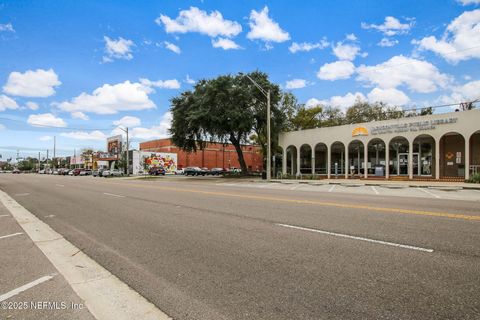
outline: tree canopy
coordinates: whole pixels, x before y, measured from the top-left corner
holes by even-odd
[[[193,90],[184,92],[171,100],[172,104],[171,110],[173,118],[170,131],[173,143],[185,151],[193,151],[204,148],[207,142],[231,143],[235,148],[242,171],[246,173],[247,169],[244,159],[241,144],[249,142],[249,137],[253,132],[264,151],[266,147],[266,124],[267,100],[263,93],[243,74],[220,76],[214,79],[201,80],[194,86]],[[284,128],[287,117],[280,105],[282,95],[279,86],[270,82],[266,74],[258,71],[247,74],[266,91],[270,90],[271,106],[271,120],[272,144],[276,145],[278,134]]]

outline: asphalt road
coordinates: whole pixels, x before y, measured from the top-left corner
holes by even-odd
[[[263,188],[226,187],[214,179],[170,178],[149,181],[32,175],[5,175],[0,175],[0,188],[95,260],[175,319],[480,319],[480,210],[478,202],[410,197],[396,197],[352,193],[312,192]]]

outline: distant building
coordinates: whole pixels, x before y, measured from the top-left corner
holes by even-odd
[[[162,139],[144,142],[140,143],[139,148],[141,152],[146,152],[172,154],[176,154],[177,168],[180,169],[193,166],[212,168],[240,168],[237,153],[234,146],[230,144],[212,143],[208,143],[205,149],[194,152],[185,152],[176,146],[168,139]],[[263,167],[263,157],[260,146],[256,145],[242,145],[243,154],[247,167],[249,171],[262,171]]]

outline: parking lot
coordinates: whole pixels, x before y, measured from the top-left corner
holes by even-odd
[[[0,202],[0,252],[2,252],[2,262],[0,266],[0,319],[94,319],[84,305],[82,300],[76,295],[63,277],[36,246],[15,220],[7,209]]]
[[[226,187],[259,188],[263,189],[288,190],[323,193],[329,193],[360,194],[382,196],[409,197],[432,199],[446,199],[457,200],[480,201],[480,190],[463,189],[452,186],[448,186],[412,187],[392,184],[388,185],[362,185],[358,183],[353,183],[349,182],[332,184],[319,182],[315,183],[301,183],[294,181],[283,181],[279,183],[268,183],[260,181],[256,182],[248,182],[237,181],[233,182],[218,182],[217,185]]]

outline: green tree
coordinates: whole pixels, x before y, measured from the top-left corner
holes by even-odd
[[[357,100],[354,105],[348,108],[345,115],[345,123],[350,124],[367,122],[401,118],[405,116],[405,113],[401,108],[389,106],[381,102],[371,103],[361,100]]]
[[[220,76],[214,79],[206,80],[200,80],[195,86],[193,91],[186,91],[171,100],[172,104],[171,112],[173,117],[170,131],[173,143],[183,150],[190,152],[205,148],[207,142],[231,143],[235,148],[242,171],[246,173],[247,169],[241,146],[241,144],[248,142],[248,138],[253,132],[266,155],[266,116],[267,104],[266,97],[251,82],[246,76],[239,74],[234,76],[230,75]],[[281,94],[279,86],[270,82],[266,74],[257,71],[247,74],[253,79],[265,90],[270,90],[271,104],[271,129],[272,145],[275,145],[278,138],[278,132],[283,129],[287,119],[280,106]]]

